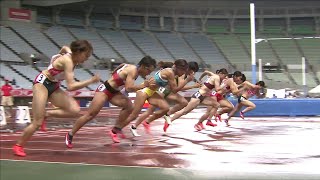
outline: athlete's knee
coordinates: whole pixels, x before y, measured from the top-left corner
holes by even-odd
[[[251,107],[251,109],[255,109],[256,107],[256,105],[254,103]]]

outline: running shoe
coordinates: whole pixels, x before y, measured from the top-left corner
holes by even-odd
[[[142,123],[144,127],[147,134],[150,134],[150,123],[149,125],[146,121],[142,121],[144,122]]]
[[[207,126],[211,126],[214,127],[218,125],[214,123],[213,124],[211,120],[207,120],[206,126],[207,124]]]
[[[244,114],[241,110],[240,112],[240,116],[243,120],[244,118]]]
[[[167,129],[170,125],[165,121],[163,128],[163,131],[166,132],[167,130]]]
[[[46,123],[45,121],[47,120],[45,118],[42,122],[40,129],[41,131],[46,132],[47,132]]]
[[[163,117],[168,125],[171,125],[172,123],[170,116],[166,115],[163,116]]]
[[[113,133],[111,129],[109,132],[109,134],[111,137],[114,143],[120,143],[119,138],[118,140],[117,134]]]
[[[133,124],[131,127],[130,125],[130,130],[132,134],[134,137],[137,137],[142,136],[137,133],[137,129],[135,128],[133,128]]]
[[[65,143],[67,147],[68,148],[72,148],[73,147],[72,142],[73,136],[70,135],[68,131],[65,136]]]
[[[24,148],[21,146],[17,144],[16,143],[13,147],[13,149],[14,155],[21,156],[21,157],[25,157],[26,155],[25,151],[24,153]]]

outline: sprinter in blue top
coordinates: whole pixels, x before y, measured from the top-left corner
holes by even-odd
[[[163,87],[167,85],[170,86],[171,92],[175,93],[179,91],[190,81],[194,79],[194,75],[189,75],[181,84],[177,85],[175,79],[176,76],[181,76],[188,71],[188,64],[186,60],[183,59],[179,59],[174,62],[173,68],[168,68],[160,69],[152,78],[156,80],[156,86],[143,88],[142,90],[137,91],[132,113],[128,117],[121,127],[122,128],[128,125],[129,123],[137,118],[146,100],[152,105],[159,108],[156,112],[151,115],[147,123],[146,121],[143,123],[145,127],[149,127],[149,122],[151,122],[155,119],[157,119],[165,115],[169,110],[169,105],[163,97],[157,93],[155,93],[159,87]],[[113,142],[119,142],[118,140]],[[113,140],[116,138],[112,138]]]

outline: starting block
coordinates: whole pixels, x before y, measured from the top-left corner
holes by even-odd
[[[16,111],[16,115],[15,122],[19,124],[31,123],[29,108],[28,106],[18,106]]]
[[[6,119],[5,110],[3,106],[0,106],[0,126],[5,126],[7,124]]]

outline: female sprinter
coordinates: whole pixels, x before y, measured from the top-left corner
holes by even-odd
[[[66,134],[65,141],[67,147],[72,149],[72,139],[76,132],[83,126],[88,122],[94,118],[100,111],[104,105],[107,100],[114,105],[122,108],[120,112],[119,116],[116,122],[116,126],[112,129],[110,133],[114,134],[121,133],[122,135],[121,129],[116,127],[120,126],[129,115],[132,111],[133,107],[130,99],[125,95],[120,92],[124,87],[127,92],[135,92],[141,89],[149,86],[152,82],[145,80],[143,84],[135,85],[134,83],[138,76],[140,76],[145,79],[145,77],[151,73],[155,69],[156,65],[156,61],[149,56],[145,56],[137,65],[125,64],[121,64],[114,70],[110,79],[106,81],[102,84],[98,86],[93,99],[89,107],[88,111],[75,122],[73,128],[70,132]],[[114,141],[118,141],[117,139]]]
[[[211,96],[220,104],[221,109],[217,113],[217,108],[208,107],[208,111],[210,111],[208,118],[207,116],[208,122],[206,123],[211,122],[211,119],[214,115],[220,118],[220,114],[227,113],[232,111],[234,107],[232,103],[226,99],[225,100],[225,95],[231,92],[235,95],[238,95],[242,91],[237,88],[237,84],[241,84],[244,80],[243,81],[244,75],[239,71],[235,71],[231,76],[230,78],[224,79],[221,85],[221,86],[225,87],[216,92],[212,92]],[[201,118],[200,119],[198,123],[199,124],[200,122],[199,130],[200,130],[204,129],[202,123],[205,119]],[[229,126],[228,122],[226,120],[225,123]]]
[[[183,59],[179,59],[174,62],[173,68],[165,68],[157,71],[153,77],[156,82],[156,86],[148,88],[145,88],[141,90],[137,91],[135,100],[134,104],[134,108],[132,112],[126,120],[126,123],[121,126],[121,129],[127,125],[132,121],[137,118],[142,108],[145,101],[147,100],[151,105],[160,108],[149,117],[148,121],[144,121],[143,125],[149,130],[149,123],[156,119],[157,119],[165,115],[169,110],[169,106],[165,99],[157,93],[154,92],[160,87],[165,87],[168,85],[173,93],[180,91],[188,82],[195,78],[193,75],[190,75],[177,86],[175,80],[175,76],[181,76],[188,71],[188,63]],[[110,134],[114,142],[118,142],[115,134]]]
[[[265,84],[264,81],[260,81],[256,83],[256,85],[253,84],[247,81],[245,81],[239,86],[242,86],[241,90],[243,91],[242,95],[238,97],[238,103],[234,109],[230,112],[226,121],[229,121],[234,115],[237,112],[244,106],[246,106],[246,108],[242,111],[240,111],[240,116],[243,120],[244,118],[244,113],[252,110],[256,108],[256,106],[253,102],[249,101],[249,98],[256,96],[259,98],[261,98],[265,97],[265,92],[260,92],[265,88]]]
[[[220,87],[221,80],[223,80],[228,74],[227,70],[223,68],[218,71],[217,70],[218,74],[215,74],[209,71],[205,71],[200,77],[200,81],[205,75],[210,75],[197,92],[192,95],[188,105],[181,110],[177,112],[171,117],[171,121],[173,121],[179,118],[184,115],[188,114],[190,112],[194,109],[201,103],[209,107],[214,107],[218,108],[219,104],[217,101],[213,101],[211,97],[207,95],[214,89],[219,90],[224,87]],[[169,127],[169,123],[165,123],[163,129],[166,133],[167,128]],[[195,127],[197,129],[198,124],[196,124]],[[206,116],[209,116],[208,111]]]
[[[14,154],[18,156],[26,156],[26,154],[23,147],[29,139],[40,126],[45,117],[74,117],[79,115],[80,108],[75,99],[67,95],[67,93],[60,89],[60,85],[61,81],[66,80],[67,90],[72,91],[80,89],[87,86],[92,83],[100,82],[100,77],[96,75],[88,80],[78,82],[74,80],[74,70],[75,66],[84,62],[91,56],[93,50],[91,44],[85,40],[78,40],[71,43],[70,48],[72,53],[60,54],[53,56],[48,69],[44,70],[35,78],[33,88],[33,98],[32,103],[33,121],[29,126],[25,128],[22,135],[13,147]],[[58,109],[51,110],[46,112],[44,107],[49,99],[54,106],[58,107]]]
[[[169,111],[164,117],[166,121],[170,122],[169,116],[185,107],[188,103],[188,102],[184,97],[177,93],[172,93],[169,86],[165,86],[167,87],[161,87],[157,90],[157,94],[158,93],[168,101],[173,101],[175,105],[171,107]],[[134,137],[135,136],[140,136],[136,131],[136,129],[142,122],[144,120],[154,112],[155,108],[155,107],[151,105],[147,110],[147,111],[140,115],[136,121],[135,124],[130,127],[130,130]],[[189,66],[188,70],[186,74],[179,77],[177,75],[175,78],[178,87],[180,82],[181,84],[187,76],[187,75],[191,74],[195,74],[199,69],[198,63],[196,62],[189,62],[188,65]],[[200,83],[196,82],[195,83],[195,84],[190,86],[186,86],[181,89],[181,91],[200,87]],[[161,66],[164,68],[169,68],[173,66],[173,62],[162,62],[162,61],[157,64],[162,64]],[[146,120],[149,122],[151,121]]]

